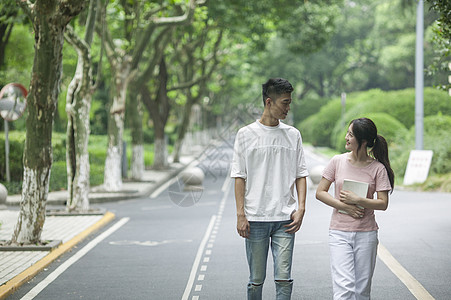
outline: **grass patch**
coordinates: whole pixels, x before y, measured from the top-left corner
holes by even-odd
[[[52,137],[53,151],[53,160],[49,186],[49,191],[67,190],[66,149],[66,145],[65,140],[67,136],[63,133],[54,132]],[[107,154],[108,140],[107,135],[90,135],[88,146],[90,165],[90,186],[98,186],[103,184],[104,176],[104,167]],[[22,182],[20,181],[14,180],[10,182],[2,182],[8,191],[8,195],[20,194],[22,190]],[[150,167],[153,163],[154,159],[154,149],[153,144],[144,144],[144,162],[146,167]],[[126,147],[126,153],[129,167],[131,164],[131,158],[132,154],[131,139],[124,137],[127,144]],[[171,152],[173,148],[172,146],[168,145],[168,151]]]
[[[446,173],[448,174],[432,175],[428,176],[427,180],[423,183],[419,185],[417,185],[418,189],[425,191],[431,191],[444,192],[448,193],[451,192],[451,173]]]

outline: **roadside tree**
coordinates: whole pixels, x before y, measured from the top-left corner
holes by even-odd
[[[10,242],[22,244],[39,243],[45,219],[46,202],[48,193],[50,173],[52,162],[52,140],[53,118],[57,103],[61,76],[62,56],[62,49],[64,41],[64,32],[67,25],[84,7],[85,1],[71,0],[62,1],[54,0],[38,0],[34,2],[23,0],[16,0],[32,22],[35,36],[35,53],[30,85],[30,90],[27,100],[28,106],[28,117],[26,123],[26,137],[24,153],[24,169],[23,184],[19,217]]]
[[[173,162],[179,162],[182,143],[189,128],[192,107],[208,95],[208,85],[216,69],[220,62],[220,58],[223,51],[220,46],[224,34],[224,30],[217,27],[213,20],[207,18],[199,22],[194,22],[188,29],[184,28],[182,32],[183,36],[174,39],[174,46],[175,50],[174,65],[176,61],[180,71],[174,74],[180,84],[174,87],[168,92],[175,91],[183,95],[182,99],[183,107],[181,114],[182,116],[177,127],[177,134],[173,154]]]
[[[168,28],[179,25],[183,25],[190,21],[197,3],[195,0],[189,0],[188,3],[175,4],[164,3],[160,4],[143,2],[121,2],[121,6],[116,6],[112,9],[119,9],[119,17],[124,11],[125,15],[124,24],[114,27],[106,17],[106,10],[102,11],[105,22],[105,40],[104,44],[110,67],[112,71],[113,94],[109,108],[110,112],[108,127],[108,151],[105,163],[104,184],[105,189],[111,191],[118,190],[122,187],[121,165],[126,97],[127,90],[130,82],[139,76],[139,67],[142,62],[146,49],[152,41]],[[162,65],[158,57],[162,53],[153,53],[158,59],[148,58],[155,66]],[[162,140],[156,135],[155,143],[156,155]],[[144,151],[142,145],[136,145],[137,149],[132,152]],[[159,162],[160,159],[157,154],[154,160]],[[143,154],[135,154],[143,158]],[[139,163],[143,163],[143,159]]]
[[[451,43],[451,2],[446,0],[426,0],[431,5],[431,9],[439,14],[436,24],[433,28],[433,35],[432,40],[435,50],[435,57],[429,68],[428,67],[430,74],[434,74],[444,73],[449,75],[450,71]],[[448,90],[451,96],[451,82],[445,83],[441,82],[439,86],[444,90]]]
[[[92,96],[96,87],[93,82],[93,76],[92,72],[93,66],[91,54],[91,46],[95,30],[96,14],[100,4],[99,0],[90,0],[88,10],[88,16],[86,21],[84,38],[80,38],[71,26],[67,26],[66,33],[66,38],[71,45],[75,48],[78,54],[78,59],[75,74],[68,87],[66,98],[66,110],[68,122],[66,136],[66,159],[68,188],[68,198],[66,204],[66,208],[69,212],[76,211],[85,212],[89,210],[89,200],[90,170],[88,146],[90,131],[90,120],[89,120]]]
[[[15,23],[19,12],[19,8],[14,0],[5,0],[0,3],[0,69],[4,68],[5,58],[5,50],[12,32]]]

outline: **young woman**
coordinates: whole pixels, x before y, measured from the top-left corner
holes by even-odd
[[[375,266],[378,241],[377,234],[378,226],[375,220],[374,210],[386,210],[388,206],[388,197],[389,191],[393,191],[394,183],[394,174],[390,166],[387,143],[383,137],[377,134],[377,129],[372,120],[366,118],[352,120],[345,138],[348,152],[333,157],[323,172],[316,194],[317,199],[334,208],[331,219],[329,234],[330,256],[334,299],[370,299],[371,282]],[[368,183],[367,197],[362,197],[351,191],[342,189],[343,183],[345,179]],[[327,193],[333,181],[335,185],[335,197]]]

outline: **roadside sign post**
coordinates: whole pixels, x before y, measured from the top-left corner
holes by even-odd
[[[6,178],[7,182],[10,182],[10,177],[9,160],[9,136],[8,138],[9,130],[8,121],[4,119],[5,140],[5,162],[6,174]]]
[[[26,103],[27,91],[21,84],[15,83],[9,83],[2,88],[0,92],[0,116],[4,119],[5,135],[5,156],[6,178],[7,182],[10,182],[9,157],[9,126],[8,122],[17,120],[22,116],[24,112],[26,107]]]

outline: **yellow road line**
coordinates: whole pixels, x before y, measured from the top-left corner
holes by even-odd
[[[414,296],[417,300],[435,300],[426,289],[400,264],[382,244],[379,244],[378,249],[378,256],[393,273],[398,277]]]
[[[110,212],[106,212],[104,216],[97,222],[67,242],[61,245],[52,251],[50,253],[27,269],[10,280],[0,287],[0,299],[4,299],[13,293],[23,284],[38,274],[38,273],[63,254],[79,243],[89,235],[94,232],[98,230],[110,222],[115,218],[114,214]]]

